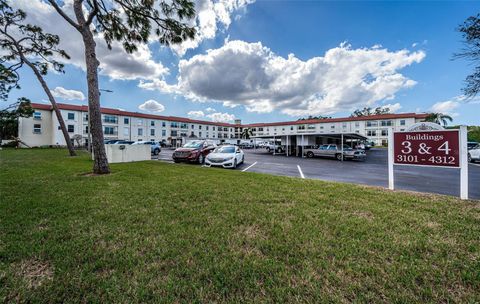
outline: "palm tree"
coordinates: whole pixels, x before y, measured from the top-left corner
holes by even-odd
[[[452,122],[453,120],[454,119],[450,116],[445,114],[439,113],[429,113],[425,120],[425,121],[430,122],[436,123],[445,126],[447,126],[448,122]]]
[[[251,136],[253,136],[253,132],[251,128],[245,128],[242,130],[241,137],[245,139],[250,139]]]

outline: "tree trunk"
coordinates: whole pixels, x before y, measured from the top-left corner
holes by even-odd
[[[47,95],[49,100],[51,103],[56,115],[67,146],[70,156],[77,156],[65,125],[65,123],[60,111],[54,98],[48,86],[40,73],[36,67],[20,52],[20,56],[21,56],[23,61],[32,69],[34,73],[41,85]]]
[[[85,19],[81,0],[74,0],[74,11],[80,30],[84,44],[85,50],[85,58],[87,74],[88,98],[89,109],[90,131],[92,139],[91,145],[93,150],[94,160],[93,172],[97,174],[106,174],[110,173],[109,166],[105,150],[100,107],[100,97],[98,83],[98,69],[99,63],[96,56],[95,46],[96,46],[93,35]]]

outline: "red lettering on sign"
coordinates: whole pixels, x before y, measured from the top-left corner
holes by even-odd
[[[408,132],[400,132],[394,133],[394,164],[400,164],[434,166],[459,167],[459,134],[458,130],[452,130],[450,131],[430,131]]]

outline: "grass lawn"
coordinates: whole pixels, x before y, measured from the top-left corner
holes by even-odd
[[[83,176],[92,167],[87,155],[69,158],[65,150],[0,150],[0,302],[104,302],[124,303],[147,302],[183,303],[202,302],[407,302],[480,302],[480,201],[459,201],[452,197],[402,193],[353,185],[209,168],[192,165],[176,165],[153,161],[111,165],[113,173],[108,176]]]

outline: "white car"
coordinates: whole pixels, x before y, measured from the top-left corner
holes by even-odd
[[[239,147],[231,145],[227,145],[218,147],[212,152],[208,154],[205,160],[205,165],[210,166],[221,166],[224,168],[236,168],[240,164],[244,162],[244,153]]]
[[[480,161],[480,145],[477,145],[477,146],[473,148],[468,151],[468,161],[471,162]]]

